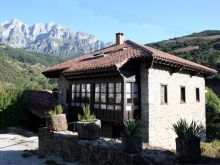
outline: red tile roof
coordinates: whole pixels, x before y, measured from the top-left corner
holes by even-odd
[[[153,57],[161,60],[165,60],[170,62],[177,63],[181,65],[201,71],[209,74],[213,74],[217,73],[217,71],[213,69],[204,66],[184,59],[155,49],[148,46],[140,45],[133,42],[129,40],[128,40],[123,43],[123,44],[119,45],[115,45],[99,50],[77,58],[71,60],[54,66],[49,68],[43,72],[43,74],[49,77],[50,72],[51,73],[57,72],[68,73],[73,73],[86,71],[90,71],[100,69],[119,68],[125,63],[129,60],[134,59],[140,59],[144,57],[149,57],[153,56]]]

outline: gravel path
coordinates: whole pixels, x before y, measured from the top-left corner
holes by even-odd
[[[38,146],[38,138],[37,136],[27,137],[13,133],[1,133],[0,136],[0,165],[51,165],[79,165],[76,163],[71,163],[62,161],[62,159],[58,157],[41,155],[37,152]]]

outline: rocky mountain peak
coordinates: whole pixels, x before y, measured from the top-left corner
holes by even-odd
[[[93,35],[82,32],[75,32],[70,29],[63,26],[59,24],[55,24],[50,22],[45,24],[43,23],[37,23],[33,25],[28,25],[24,23],[17,19],[12,19],[14,20],[2,22],[0,25],[0,43],[9,45],[10,46],[18,48],[23,48],[30,51],[39,52],[47,54],[57,55],[64,56],[77,56],[93,51],[98,50],[111,44],[109,43],[105,43],[99,40]]]

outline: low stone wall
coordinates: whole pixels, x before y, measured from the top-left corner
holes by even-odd
[[[100,140],[78,140],[78,134],[69,131],[57,132],[51,132],[45,128],[39,128],[39,150],[41,154],[54,154],[61,157],[67,161],[77,161],[81,164],[92,165],[132,165],[142,164],[146,165],[151,164],[159,164],[164,163],[165,158],[167,162],[166,156],[160,156],[157,152],[156,156],[153,154],[146,151],[138,154],[128,154],[121,151],[120,148],[121,144],[114,141],[108,141],[100,139]],[[169,161],[164,164],[170,164]],[[174,164],[173,160],[171,164]]]

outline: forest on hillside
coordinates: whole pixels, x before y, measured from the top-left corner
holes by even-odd
[[[24,51],[23,49],[17,49],[4,45],[0,45],[0,129],[10,125],[14,125],[26,128],[27,124],[28,117],[27,116],[28,112],[27,108],[29,104],[27,100],[29,91],[48,90],[57,90],[57,83],[55,79],[49,79],[42,75],[42,71],[48,67],[64,61],[61,57],[52,56],[36,53]]]
[[[186,59],[209,67],[214,68],[220,71],[220,30],[209,30],[198,33],[194,33],[190,35],[162,41],[154,43],[148,44],[150,46],[163,51],[179,56]],[[220,80],[220,73],[215,77]]]

